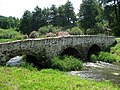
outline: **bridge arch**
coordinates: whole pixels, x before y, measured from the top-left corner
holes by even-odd
[[[89,60],[91,55],[93,54],[98,55],[98,54],[101,50],[100,46],[96,44],[95,44],[93,45],[89,48],[89,49],[87,53],[87,59]]]
[[[62,51],[60,55],[62,56],[66,55],[71,56],[75,56],[73,57],[80,58],[81,57],[79,52],[76,48],[70,47],[65,48],[63,51]]]

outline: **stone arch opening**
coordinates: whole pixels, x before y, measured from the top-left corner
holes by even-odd
[[[33,64],[34,67],[40,67],[40,65],[37,58],[35,56],[26,54],[26,61],[31,64]]]
[[[90,56],[93,54],[98,55],[98,54],[101,50],[101,48],[97,45],[95,44],[91,46],[88,51],[87,55],[87,59],[90,60]]]
[[[37,67],[38,69],[47,68],[50,66],[50,62],[48,58],[45,53],[39,52],[41,53],[34,54],[36,55],[26,54],[26,60],[28,63],[32,63],[34,67]]]
[[[64,50],[63,51],[61,54],[61,56],[68,55],[69,56],[73,56],[77,58],[80,58],[80,54],[78,50],[74,48],[70,47],[69,47]]]

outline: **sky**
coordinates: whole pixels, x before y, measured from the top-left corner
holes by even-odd
[[[57,7],[61,5],[66,3],[68,1],[66,0],[0,0],[0,15],[5,16],[12,16],[17,18],[21,18],[24,13],[25,10],[33,11],[34,9],[37,5],[41,8],[42,8],[42,9],[47,7],[51,7],[52,4],[55,4]],[[68,0],[72,2],[73,6],[75,9],[75,13],[78,13],[79,8],[82,1],[83,0]]]

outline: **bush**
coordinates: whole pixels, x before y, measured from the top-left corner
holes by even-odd
[[[40,35],[47,35],[45,34],[52,32],[50,33],[55,33],[62,30],[61,29],[60,27],[55,27],[52,25],[47,25],[49,26],[44,26],[39,28],[38,31]]]
[[[118,43],[118,44],[111,48],[111,53],[115,55],[117,61],[120,62],[120,43]]]
[[[66,71],[79,70],[82,68],[82,62],[78,59],[77,59],[72,56],[65,56],[62,58],[58,56],[54,57],[53,57],[51,61],[51,67],[55,69],[60,69],[58,70]]]
[[[28,35],[26,33],[24,36],[23,34],[23,39],[28,39]]]
[[[98,58],[97,59],[97,55],[93,54],[90,56],[90,60],[93,62],[96,62]]]
[[[106,52],[100,52],[98,56],[93,54],[90,56],[90,60],[93,62],[100,61],[111,63],[115,61],[116,61],[117,57],[113,54]]]
[[[100,52],[98,58],[99,61],[102,61],[111,63],[115,61],[116,61],[116,59],[114,55],[110,53],[106,52]]]
[[[72,35],[83,35],[84,34],[82,30],[78,27],[74,27],[71,29],[67,29],[67,32],[71,33],[69,34]]]
[[[21,36],[20,32],[18,32],[13,29],[0,29],[0,39],[16,39],[14,40],[18,39],[22,39],[22,34]]]
[[[31,38],[38,38],[39,37],[39,33],[36,31],[32,31],[29,36]]]

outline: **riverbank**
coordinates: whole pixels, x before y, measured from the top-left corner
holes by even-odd
[[[29,67],[30,68],[18,67],[0,67],[0,89],[3,90],[35,90],[33,89],[40,90],[119,90],[120,88],[119,88],[111,83],[106,81],[101,82],[93,81],[95,80],[90,80],[82,79],[76,76],[72,76],[56,70],[48,69],[44,69],[40,71],[35,68]]]
[[[120,63],[114,62],[116,63],[108,63],[99,61],[99,62],[94,63],[92,62],[87,62],[83,64],[84,68],[82,70],[78,71],[72,71],[67,73],[71,75],[76,75],[82,78],[95,80],[98,81],[102,81],[106,80],[111,82],[119,86],[120,88]]]

